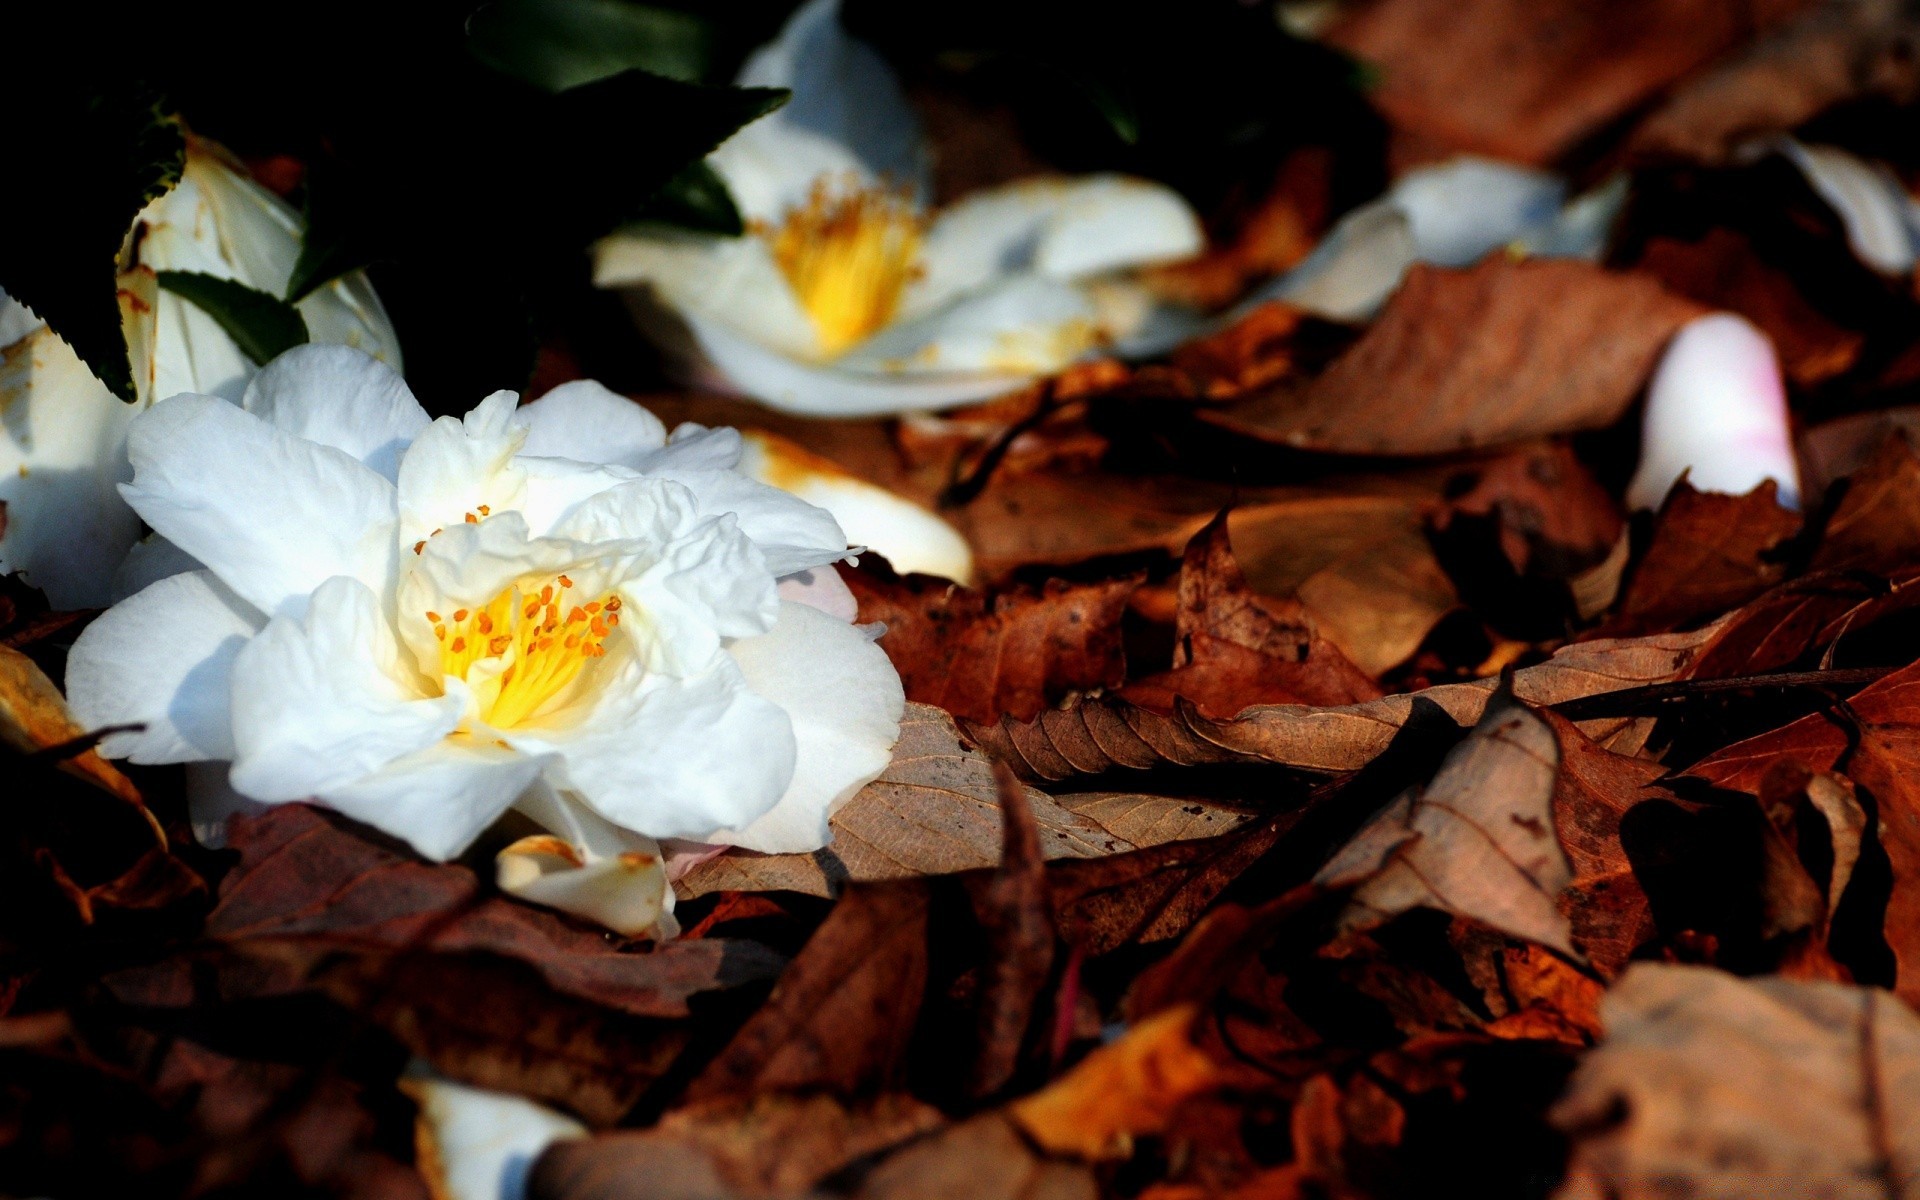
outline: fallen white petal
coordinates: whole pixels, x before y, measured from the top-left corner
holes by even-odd
[[[782,489],[833,514],[849,543],[879,552],[899,571],[938,575],[964,583],[972,579],[973,561],[970,547],[956,529],[930,511],[876,485],[868,483],[785,438],[762,431],[748,431],[741,469],[754,478]]]
[[[1683,472],[1698,490],[1742,494],[1770,478],[1780,484],[1779,500],[1785,507],[1797,507],[1800,489],[1781,372],[1772,344],[1763,332],[1742,318],[1723,312],[1697,318],[1674,335],[1650,384],[1644,420],[1641,463],[1626,495],[1633,507],[1657,508]]]
[[[523,1200],[530,1173],[541,1152],[557,1141],[587,1136],[588,1130],[579,1121],[516,1095],[479,1089],[417,1073],[402,1081],[401,1087],[418,1103],[416,1139],[418,1165],[435,1200]]]
[[[1885,166],[1868,163],[1837,146],[1810,146],[1785,136],[1766,143],[1799,169],[1809,184],[1836,213],[1844,225],[1851,250],[1863,263],[1881,274],[1901,277],[1912,271],[1917,260],[1910,197]]]

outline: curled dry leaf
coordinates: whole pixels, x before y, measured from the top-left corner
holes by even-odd
[[[1882,1200],[1920,1196],[1920,1081],[1920,1018],[1898,1001],[1872,988],[1779,979],[1744,980],[1703,967],[1637,963],[1601,1001],[1606,1040],[1582,1062],[1551,1119],[1573,1139],[1572,1161],[1557,1200],[1649,1200],[1681,1194],[1715,1200],[1791,1194]]]
[[[1125,1157],[1131,1153],[1133,1137],[1162,1131],[1172,1110],[1186,1100],[1219,1085],[1223,1072],[1189,1037],[1197,1010],[1192,1005],[1178,1005],[1157,1013],[1129,1029],[1119,1040],[1095,1050],[1062,1078],[1009,1106],[1009,1115],[1035,1142],[1050,1152],[1093,1160]]]
[[[75,723],[59,690],[30,658],[9,646],[0,646],[0,742],[23,754],[30,755],[84,741],[89,732]],[[145,813],[146,809],[137,789],[124,775],[89,747],[58,758],[59,769],[95,786]],[[157,822],[147,816],[161,845],[166,842]]]
[[[1728,60],[1688,82],[1649,115],[1631,137],[1629,149],[1640,158],[1670,158],[1709,163],[1727,162],[1752,138],[1793,130],[1826,110],[1849,101],[1875,97],[1906,105],[1920,95],[1920,65],[1912,51],[1920,34],[1920,17],[1903,0],[1820,0],[1795,18]]]
[[[1126,667],[1119,622],[1140,579],[1126,578],[1088,585],[1049,580],[1040,590],[1016,587],[989,593],[962,587],[948,580],[925,575],[902,577],[871,557],[858,568],[842,568],[842,575],[859,603],[859,621],[886,624],[880,644],[900,673],[908,698],[975,720],[993,720],[1005,713],[1028,720],[1041,708],[1071,692],[1116,686],[1124,679]]]
[[[902,734],[887,770],[848,802],[832,819],[833,841],[811,854],[758,854],[734,851],[697,866],[675,885],[682,899],[719,891],[789,890],[827,897],[848,883],[948,874],[995,865],[1001,861],[1002,816],[990,758],[962,746],[952,716],[930,705],[910,704],[902,723]],[[1234,830],[1247,820],[1247,813],[1215,802],[1125,793],[1086,793],[1055,799],[1029,788],[1024,797],[1036,823],[1042,854],[1048,859],[1096,857]]]
[[[1397,127],[1437,151],[1470,151],[1536,164],[1551,163],[1582,141],[1698,68],[1749,40],[1757,24],[1786,16],[1803,5],[1795,0],[1764,0],[1734,4],[1697,0],[1631,0],[1624,4],[1602,4],[1581,0],[1503,0],[1476,8],[1473,21],[1460,20],[1458,9],[1442,0],[1371,0],[1355,6],[1327,33],[1330,40],[1380,71],[1381,84],[1373,99]]]
[[[1474,919],[1494,929],[1574,955],[1570,924],[1557,905],[1573,874],[1555,830],[1552,805],[1560,755],[1554,732],[1544,719],[1503,693],[1492,698],[1470,736],[1449,754],[1430,783],[1407,792],[1387,807],[1320,871],[1314,882],[1326,887],[1353,887],[1349,903],[1339,922],[1344,930],[1369,930],[1414,907],[1429,907]]]
[[[1237,433],[1304,449],[1350,454],[1431,455],[1607,426],[1622,416],[1650,376],[1662,347],[1681,326],[1706,310],[1667,291],[1649,276],[1615,272],[1574,260],[1517,261],[1498,254],[1462,271],[1417,264],[1367,333],[1304,388],[1277,387],[1256,398],[1207,414],[1207,418]]]
[[[1167,718],[1112,700],[1094,700],[1043,714],[1031,724],[963,725],[967,738],[1030,779],[1059,779],[1122,767],[1147,769],[1159,765],[1262,761],[1328,775],[1355,771],[1374,761],[1421,704],[1436,709],[1458,724],[1477,723],[1498,681],[1447,684],[1360,704],[1325,708],[1285,705],[1257,707],[1230,721],[1210,721],[1187,709]],[[1723,622],[1692,632],[1583,642],[1564,648],[1546,662],[1514,673],[1514,696],[1530,705],[1546,706],[1623,689],[1673,681],[1688,675],[1698,654],[1715,643]],[[1637,748],[1649,726],[1639,718],[1605,718],[1581,722],[1582,731],[1602,746],[1629,751]]]
[[[1782,761],[1796,763],[1810,771],[1844,770],[1850,779],[1873,798],[1877,809],[1877,832],[1894,874],[1883,931],[1896,963],[1896,992],[1910,1001],[1920,1000],[1920,662],[1891,673],[1830,710],[1808,716],[1783,727],[1729,746],[1689,768],[1685,774],[1724,788],[1760,795],[1766,774]]]

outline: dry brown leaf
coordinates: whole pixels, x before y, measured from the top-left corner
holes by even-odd
[[[1504,694],[1491,699],[1473,732],[1446,757],[1432,781],[1397,798],[1321,869],[1314,882],[1329,888],[1354,889],[1339,924],[1344,931],[1367,931],[1414,907],[1429,907],[1470,918],[1492,928],[1575,956],[1570,924],[1557,905],[1573,871],[1556,835],[1552,805],[1560,755],[1553,729],[1538,715]]]
[[[865,1175],[853,1200],[1094,1200],[1100,1193],[1092,1173],[1084,1166],[1047,1160],[1032,1150],[1005,1115],[991,1111],[937,1133],[890,1156]]]
[[[975,1011],[976,1039],[965,1088],[966,1095],[979,1100],[1000,1091],[1012,1080],[1053,965],[1057,940],[1038,828],[1021,786],[1007,767],[995,766],[999,800],[1004,820],[1004,846],[1001,864],[991,873],[969,877],[964,883],[985,950]]]
[[[1183,1101],[1219,1085],[1222,1071],[1188,1036],[1197,1011],[1192,1005],[1178,1005],[1160,1012],[1135,1025],[1117,1041],[1097,1049],[1059,1080],[1009,1106],[1010,1117],[1039,1145],[1050,1152],[1092,1160],[1127,1157],[1134,1137],[1164,1130],[1169,1113]]]
[[[1890,435],[1905,435],[1911,445],[1920,440],[1920,407],[1897,407],[1843,416],[1808,428],[1799,435],[1797,448],[1803,471],[1804,491],[1810,501],[1818,501],[1835,482],[1862,469],[1875,455]]]
[[[1410,657],[1434,626],[1459,603],[1452,584],[1434,557],[1425,532],[1426,506],[1402,498],[1357,495],[1319,497],[1255,504],[1238,508],[1228,517],[1234,555],[1251,589],[1264,596],[1298,598],[1319,632],[1364,673],[1375,676]]]
[[[1432,455],[1608,426],[1623,414],[1646,382],[1662,348],[1677,328],[1706,310],[1667,291],[1649,276],[1615,272],[1574,260],[1517,260],[1499,254],[1462,271],[1417,264],[1371,328],[1323,373],[1304,387],[1279,387],[1253,399],[1202,415],[1234,432],[1302,449],[1370,455]]]
[[[0,645],[0,742],[24,754],[33,754],[82,739],[89,732],[75,723],[59,690],[29,657],[10,647]],[[61,759],[59,768],[146,812],[138,790],[126,776],[90,748]],[[155,823],[156,836],[165,844]]]
[[[1653,1200],[1681,1195],[1713,1200],[1792,1195],[1854,1200],[1920,1197],[1920,1031],[1920,1017],[1882,991],[1834,983],[1771,979],[1743,980],[1708,968],[1636,963],[1601,1002],[1606,1039],[1583,1061],[1550,1118],[1574,1140],[1572,1160],[1556,1200]]]
[[[926,984],[929,893],[923,883],[913,880],[850,887],[779,980],[767,1002],[686,1090],[688,1103],[754,1096],[761,1093],[822,1091],[848,1098],[883,1093],[899,1080]]]
[[[1359,704],[1326,708],[1285,705],[1256,707],[1229,721],[1210,721],[1189,710],[1165,717],[1115,701],[1093,700],[1043,714],[1032,723],[965,724],[967,738],[1029,779],[1055,780],[1125,767],[1264,761],[1318,773],[1337,774],[1361,769],[1385,749],[1420,704],[1430,706],[1459,725],[1477,722],[1498,681],[1486,679],[1468,683],[1448,684]],[[1515,696],[1538,707],[1687,677],[1700,653],[1713,645],[1725,621],[1697,631],[1619,639],[1598,639],[1565,647],[1546,662],[1514,673]],[[1581,722],[1581,730],[1601,746],[1630,753],[1638,748],[1650,725],[1643,718],[1603,718]]]
[[[1758,136],[1792,131],[1820,113],[1850,101],[1874,97],[1905,105],[1920,97],[1920,62],[1912,50],[1920,34],[1920,18],[1904,0],[1823,0],[1730,59],[1690,80],[1643,121],[1630,140],[1629,150],[1642,159],[1674,159],[1717,164],[1735,158],[1740,147]]]
[[[1695,242],[1659,236],[1649,240],[1632,267],[1656,278],[1670,291],[1717,310],[1734,311],[1750,320],[1771,338],[1787,376],[1799,387],[1811,387],[1851,368],[1866,341],[1863,334],[1835,323],[1808,303],[1790,275],[1761,258],[1745,234],[1723,227],[1714,227]]]
[[[1642,632],[1676,628],[1705,617],[1717,616],[1758,597],[1786,575],[1786,565],[1778,552],[1800,529],[1801,517],[1778,504],[1778,484],[1768,479],[1743,496],[1697,492],[1683,478],[1662,505],[1647,552],[1629,579],[1614,627],[1621,632]]]
[[[1725,748],[1689,768],[1685,774],[1724,788],[1760,795],[1765,777],[1780,762],[1794,762],[1810,771],[1842,770],[1877,803],[1879,839],[1892,868],[1893,878],[1885,916],[1885,937],[1896,961],[1896,992],[1910,1001],[1920,1001],[1920,662],[1886,676],[1835,707]]]
[[[1326,147],[1306,146],[1291,151],[1275,170],[1267,194],[1241,221],[1229,242],[1215,243],[1193,259],[1151,269],[1146,276],[1158,293],[1203,309],[1219,309],[1239,299],[1253,282],[1287,271],[1304,259],[1325,232],[1331,215],[1333,155]]]
[[[1655,934],[1650,906],[1620,839],[1620,825],[1627,812],[1641,802],[1666,796],[1651,785],[1667,773],[1659,763],[1606,750],[1596,745],[1571,723],[1549,711],[1540,714],[1553,730],[1561,752],[1553,799],[1553,823],[1574,873],[1558,903],[1570,923],[1575,944],[1601,974],[1609,978],[1619,973],[1637,948]]]
[[[1476,7],[1469,21],[1447,0],[1368,0],[1352,7],[1327,34],[1330,40],[1380,72],[1380,87],[1370,96],[1395,125],[1440,151],[1467,151],[1546,165],[1696,69],[1749,40],[1758,24],[1776,20],[1801,6],[1794,0],[1753,0],[1734,4],[1709,0],[1501,0]]]
[[[689,1195],[704,1200],[731,1194],[762,1197],[799,1194],[848,1164],[939,1128],[946,1122],[937,1111],[907,1096],[891,1095],[850,1107],[824,1094],[805,1097],[767,1095],[746,1102],[699,1105],[670,1112],[650,1129],[619,1131],[554,1143],[540,1158],[527,1179],[530,1200],[666,1200]],[[674,1190],[683,1176],[689,1185],[683,1192]]]
[[[1920,564],[1920,460],[1904,431],[1890,433],[1867,463],[1849,479],[1845,491],[1825,525],[1811,564],[1812,569],[1864,571],[1885,576]]]
[[[734,851],[697,866],[675,886],[685,900],[716,891],[786,890],[830,896],[847,883],[936,875],[994,866],[1001,860],[1002,820],[990,758],[962,746],[952,716],[929,705],[909,705],[890,767],[833,816],[830,845],[810,854],[765,855]],[[1228,832],[1246,822],[1246,813],[1213,802],[1123,793],[1089,793],[1054,799],[1030,788],[1025,797],[1037,823],[1042,851],[1047,859],[1098,857],[1171,841]]]
[[[940,706],[963,718],[991,721],[1006,713],[1024,720],[1071,692],[1118,686],[1127,672],[1119,622],[1140,579],[1134,577],[1089,584],[1050,580],[1038,590],[1020,586],[985,593],[929,576],[913,575],[902,578],[880,560],[840,571],[858,601],[860,622],[883,622],[887,628],[879,643],[899,672],[909,700]]]
[[[1174,662],[1170,671],[1134,681],[1119,693],[1127,701],[1164,712],[1173,712],[1175,695],[1190,701],[1208,716],[1228,718],[1253,705],[1273,703],[1337,704],[1377,698],[1381,690],[1335,646],[1320,636],[1314,620],[1298,601],[1272,599],[1254,594],[1236,560],[1225,513],[1188,543],[1177,585]]]

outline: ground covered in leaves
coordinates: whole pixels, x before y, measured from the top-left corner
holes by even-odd
[[[53,683],[85,614],[52,613],[24,587],[0,595],[0,718],[10,795],[0,814],[0,1190],[12,1195],[430,1196],[433,1141],[419,1133],[410,1064],[567,1111],[592,1132],[547,1150],[528,1182],[539,1200],[833,1196],[1184,1200],[1420,1196],[1754,1196],[1920,1196],[1920,452],[1920,289],[1861,265],[1832,210],[1780,160],[1735,161],[1731,147],[1755,133],[1810,128],[1914,172],[1917,22],[1908,4],[1493,3],[1473,22],[1432,0],[1353,4],[1328,38],[1381,68],[1382,142],[1298,146],[1260,191],[1221,202],[1208,258],[1170,271],[1165,286],[1218,297],[1298,260],[1327,228],[1355,156],[1402,165],[1463,149],[1635,180],[1623,228],[1604,264],[1492,257],[1471,268],[1416,266],[1373,322],[1341,326],[1271,304],[1155,363],[1093,362],[976,410],[897,420],[810,422],[707,396],[645,396],[661,417],[761,427],[939,510],[973,545],[979,586],[895,572],[876,554],[841,570],[904,679],[911,704],[892,766],[836,817],[834,844],[814,855],[713,858],[679,881],[681,938],[634,944],[496,892],[489,863],[510,829],[455,864],[432,865],[364,828],[302,804],[235,820],[223,851],[194,845],[178,769],[114,769],[64,719]],[[1804,507],[1677,487],[1657,513],[1628,514],[1620,497],[1637,455],[1637,398],[1673,330],[1710,309],[1737,310],[1773,337],[1793,392]],[[593,359],[577,336],[543,348],[546,383]]]

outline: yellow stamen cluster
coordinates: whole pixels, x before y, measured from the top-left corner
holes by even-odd
[[[790,211],[779,228],[768,236],[774,257],[815,326],[822,350],[829,355],[838,353],[886,325],[893,318],[906,285],[915,277],[924,223],[903,196],[872,188],[836,196],[825,179],[816,183],[806,205]]]
[[[440,647],[442,674],[474,682],[481,718],[495,728],[509,728],[538,712],[576,678],[590,660],[606,655],[603,643],[620,621],[621,600],[613,595],[581,604],[571,602],[566,594],[575,586],[569,576],[561,575],[537,591],[507,588],[481,609],[458,609],[446,615],[430,610],[424,614]],[[499,660],[505,667],[473,681],[469,674],[475,666],[487,660]]]

